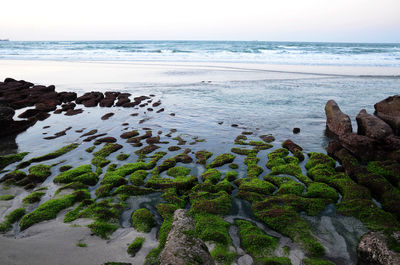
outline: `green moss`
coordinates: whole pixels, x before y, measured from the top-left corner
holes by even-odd
[[[187,141],[185,141],[181,136],[177,136],[171,139],[175,140],[179,142],[176,144],[181,145],[185,145]]]
[[[113,193],[113,195],[117,195],[117,194],[121,195],[134,196],[150,194],[156,191],[150,188],[145,188],[129,185],[122,185],[115,189],[115,190]]]
[[[221,217],[211,214],[204,213],[206,214],[195,214],[194,217],[195,227],[194,231],[195,235],[204,241],[209,241],[227,246],[231,243],[231,240],[228,231],[230,224],[221,218]]]
[[[133,258],[136,254],[141,248],[145,240],[145,238],[143,237],[137,237],[128,247],[127,251]]]
[[[223,215],[228,214],[232,206],[231,203],[231,197],[226,191],[221,191],[217,193],[202,192],[198,192],[190,195],[191,207],[190,211],[192,214],[199,213],[203,213],[218,214]]]
[[[209,169],[205,171],[201,176],[204,182],[209,182],[215,184],[220,180],[222,174],[221,173],[221,172],[216,169]]]
[[[97,146],[92,146],[84,150],[87,151],[85,152],[92,153],[93,152],[96,147]]]
[[[144,208],[140,208],[133,212],[132,217],[132,225],[137,231],[141,232],[145,232],[147,233],[151,231],[151,230],[156,224],[153,214],[148,210]]]
[[[284,160],[282,159],[285,157],[289,154],[289,151],[287,149],[283,148],[279,148],[268,154],[268,160],[266,166],[270,169],[276,166],[286,164]]]
[[[301,196],[304,190],[304,186],[301,184],[297,182],[292,180],[289,180],[279,185],[279,190],[278,188],[277,194],[294,194],[296,195]]]
[[[101,182],[102,185],[108,184],[112,186],[112,187],[116,187],[127,184],[129,182],[123,177],[122,177],[115,172],[116,171],[110,171],[112,172],[107,172],[102,181]]]
[[[0,200],[5,201],[14,199],[14,197],[16,196],[7,194],[5,195],[0,195]]]
[[[190,149],[187,149],[182,153],[170,158],[164,160],[157,168],[153,170],[153,174],[156,175],[157,175],[166,170],[175,166],[176,166],[177,163],[180,162],[187,164],[188,163],[190,163],[194,160],[189,156],[187,154],[189,150],[190,153]]]
[[[309,159],[305,166],[307,168],[305,169],[310,169],[316,166],[317,165],[326,165],[327,167],[334,168],[336,165],[336,163],[334,159],[326,155],[321,153],[316,153],[312,152],[308,154],[310,158]]]
[[[71,194],[55,199],[50,200],[42,204],[36,209],[23,217],[20,223],[20,229],[24,230],[36,223],[38,223],[47,220],[54,219],[60,211],[69,207],[70,207],[77,202],[90,198],[90,193],[86,190],[79,190]]]
[[[222,154],[215,157],[215,159],[206,167],[211,168],[213,168],[222,166],[229,163],[232,163],[235,158],[236,157],[232,154]]]
[[[48,178],[51,174],[51,166],[40,164],[38,165],[36,165],[29,168],[29,175],[28,177],[33,181],[38,182],[42,182]]]
[[[24,198],[23,201],[25,203],[30,203],[30,204],[32,203],[39,202],[41,199],[45,194],[44,192],[36,191],[29,195]]]
[[[19,181],[23,179],[27,176],[25,172],[18,170],[14,170],[16,171],[12,171],[6,174],[0,179],[0,183],[3,182],[5,186],[14,185]]]
[[[231,194],[234,189],[234,188],[230,182],[226,179],[225,179],[221,181],[215,185],[216,191],[224,191],[228,193],[229,194]]]
[[[101,168],[107,165],[110,161],[104,158],[110,155],[110,154],[115,152],[122,148],[123,146],[119,144],[113,143],[106,143],[101,149],[93,154],[95,156],[94,157],[91,162],[94,166]]]
[[[176,188],[169,188],[163,193],[162,198],[166,200],[168,202],[172,204],[175,204],[177,207],[182,208],[186,205],[186,203],[185,199],[178,195],[177,190]]]
[[[302,263],[305,265],[333,265],[335,264],[331,262],[323,259],[317,258],[306,258],[302,260]]]
[[[81,247],[87,247],[87,244],[82,242],[78,242],[76,245],[76,246]]]
[[[182,167],[171,167],[173,168],[169,168],[167,172],[167,175],[173,177],[181,176],[185,176],[189,174],[191,170],[190,168]]]
[[[148,174],[148,171],[142,170],[138,170],[136,171],[130,175],[129,179],[133,185],[135,185],[140,186],[144,184],[144,180],[145,180]]]
[[[57,190],[55,194],[56,195],[60,193],[62,191],[67,189],[78,190],[83,189],[87,189],[88,187],[87,185],[83,184],[80,182],[72,182],[63,186],[58,189]]]
[[[270,256],[275,248],[278,247],[278,239],[271,236],[267,235],[259,228],[248,221],[242,220],[236,220],[235,224],[239,229],[239,233],[241,241],[241,244],[246,251],[248,253],[252,256],[257,260],[263,257]]]
[[[273,191],[274,193],[275,188],[271,183],[255,178],[251,178],[253,179],[247,179],[242,182],[239,187],[239,191],[246,191],[255,192],[263,195],[267,195],[272,194]]]
[[[159,258],[160,255],[163,249],[164,248],[159,246],[155,248],[149,251],[149,252],[146,256],[144,263],[144,265],[155,265],[160,263]]]
[[[224,179],[225,179],[231,182],[232,181],[234,181],[237,177],[238,173],[235,171],[229,171],[225,173],[225,175]]]
[[[116,158],[117,160],[122,161],[127,160],[125,159],[129,158],[130,155],[129,154],[125,154],[121,153],[122,154],[118,154]]]
[[[69,165],[63,165],[65,166],[61,166],[59,169],[60,172],[63,172],[73,168],[73,166]]]
[[[173,178],[175,179],[162,178],[156,175],[154,177],[154,175],[146,182],[145,186],[150,188],[159,189],[166,189],[174,187],[179,191],[189,190],[194,186],[197,184],[198,180],[196,177],[192,176],[180,176]]]
[[[168,151],[172,151],[171,152],[180,150],[182,148],[178,146],[170,146],[169,148],[168,146]]]
[[[5,232],[11,229],[13,223],[14,223],[21,219],[22,217],[25,213],[26,212],[24,208],[18,208],[7,214],[4,218],[5,220],[1,223],[0,224],[0,232]]]
[[[214,260],[219,264],[224,264],[229,265],[233,262],[237,255],[237,253],[235,252],[230,251],[228,247],[224,245],[218,244],[217,243],[215,247],[210,253]]]
[[[92,172],[92,169],[90,165],[82,165],[75,168],[66,171],[61,173],[55,177],[53,181],[56,183],[65,183],[67,184],[73,182],[80,182],[84,184],[92,186],[98,183],[98,176],[97,174]]]
[[[332,200],[332,202],[336,202],[338,200],[339,196],[336,190],[324,183],[315,182],[313,183],[312,183],[308,186],[307,191],[304,196],[306,197],[315,198],[324,198]]]
[[[28,166],[32,163],[36,162],[40,162],[53,159],[61,156],[73,150],[79,146],[79,144],[75,143],[68,145],[61,148],[55,151],[42,156],[33,158],[27,161],[21,163],[17,165],[17,168],[24,168]]]
[[[236,169],[240,167],[236,164],[234,163],[233,163],[228,166],[232,169]]]
[[[7,166],[11,164],[22,160],[28,153],[29,152],[22,152],[24,153],[20,153],[3,156],[0,156],[0,170],[1,170]]]
[[[273,175],[277,175],[284,174],[288,175],[293,176],[301,175],[302,172],[300,167],[298,164],[292,163],[287,164],[279,165],[272,167],[270,174]]]
[[[172,219],[173,216],[175,211],[178,209],[178,205],[169,203],[170,204],[165,203],[161,203],[156,205],[157,210],[159,213],[163,218],[164,219]]]
[[[231,152],[236,154],[243,155],[247,155],[245,156],[252,155],[256,155],[258,152],[258,150],[250,149],[246,149],[234,147],[234,148],[231,149]]]
[[[151,153],[157,149],[160,148],[159,146],[151,144],[152,145],[148,145],[140,149],[135,151],[135,154],[139,156],[139,158],[142,158],[147,154]]]
[[[95,193],[98,198],[110,196],[110,193],[113,188],[113,185],[111,184],[104,184],[102,185],[96,189]]]
[[[104,239],[108,239],[111,234],[116,230],[118,229],[118,226],[114,224],[112,224],[102,221],[96,221],[89,225],[88,226],[92,233]]]
[[[292,265],[291,260],[289,258],[285,257],[266,257],[261,259],[261,263],[259,264],[266,265]]]

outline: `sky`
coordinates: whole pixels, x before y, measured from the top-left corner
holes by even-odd
[[[7,38],[13,40],[248,40],[283,41],[386,42],[400,42],[400,0],[256,0],[205,0],[199,1],[185,0],[54,0],[2,0],[0,22],[0,38]]]

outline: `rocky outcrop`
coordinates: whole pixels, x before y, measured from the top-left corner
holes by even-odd
[[[351,133],[352,131],[352,127],[350,117],[342,112],[337,104],[334,100],[329,100],[326,104],[325,109],[326,119],[327,117],[326,124],[327,133],[332,134],[336,136],[340,136],[344,134]]]
[[[206,246],[203,241],[184,232],[194,228],[194,224],[193,219],[189,216],[187,211],[183,209],[177,209],[174,214],[172,227],[169,233],[164,249],[161,254],[160,259],[160,265],[175,265],[198,264],[210,265],[215,264]]]
[[[364,135],[373,139],[380,140],[385,138],[393,134],[393,132],[391,128],[388,124],[377,117],[372,115],[368,114],[365,109],[362,109],[359,113],[356,118],[358,127],[358,129],[357,133],[360,135]]]
[[[399,95],[395,95],[387,98],[379,102],[374,105],[375,111],[375,115],[377,116],[391,126],[396,135],[400,135],[400,97]]]
[[[400,264],[400,253],[397,253],[389,249],[387,245],[387,239],[385,235],[381,232],[369,232],[362,237],[360,241],[357,249],[358,261],[358,265],[381,265],[396,264]]]

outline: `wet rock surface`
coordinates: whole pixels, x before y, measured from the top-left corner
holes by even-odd
[[[358,258],[359,258],[358,265],[379,265],[400,264],[400,253],[397,253],[389,249],[387,245],[387,238],[383,233],[379,232],[369,232],[362,237],[359,243],[357,250]]]
[[[352,127],[350,117],[342,112],[339,107],[337,103],[333,100],[329,100],[326,104],[325,109],[326,118],[327,118],[326,122],[326,126],[328,133],[330,133],[336,136],[340,136],[344,134],[351,133],[352,131]]]
[[[184,232],[194,228],[194,220],[189,216],[187,210],[180,209],[175,211],[172,226],[167,239],[165,247],[161,254],[160,263],[162,265],[175,265],[198,264],[206,264],[208,265],[215,264],[206,246],[203,241]]]

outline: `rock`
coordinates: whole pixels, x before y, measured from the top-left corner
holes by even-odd
[[[293,127],[293,133],[296,134],[300,133],[300,128],[295,127],[294,129]]]
[[[362,160],[369,161],[367,160],[372,160],[375,156],[376,145],[374,140],[366,136],[360,135],[353,133],[348,133],[340,136],[339,139],[340,143],[343,147]]]
[[[82,96],[77,98],[75,101],[78,104],[82,104],[86,107],[92,107],[97,106],[97,105],[104,97],[103,93],[94,91],[86,93]]]
[[[32,126],[36,123],[36,119],[29,119],[27,120],[20,121],[8,120],[0,121],[0,128],[2,128],[0,131],[0,137],[7,136],[7,135],[16,134],[26,130],[27,129],[31,126]]]
[[[393,132],[390,126],[386,123],[380,119],[375,116],[368,114],[365,109],[362,109],[359,113],[356,118],[358,126],[358,131],[356,132],[360,135],[364,135],[371,138],[375,139],[380,140],[388,136],[393,134]]]
[[[286,140],[282,143],[282,147],[287,149],[293,153],[294,153],[296,149],[301,151],[303,150],[302,147],[301,147],[292,141],[293,140],[288,139]]]
[[[29,109],[24,112],[18,115],[19,118],[29,118],[34,116],[40,112],[39,110],[35,109]]]
[[[76,106],[76,104],[72,102],[64,104],[61,105],[62,111],[64,111],[73,110]]]
[[[115,114],[113,113],[108,113],[104,115],[101,117],[101,120],[107,120]]]
[[[66,103],[76,100],[77,96],[77,93],[73,92],[59,92],[57,96],[60,101],[64,103]]]
[[[70,109],[64,114],[67,116],[71,116],[79,114],[83,112],[83,109]]]
[[[9,107],[0,107],[0,121],[9,121],[13,120],[13,116],[15,115],[15,110]]]
[[[188,214],[187,210],[181,209],[177,209],[174,214],[172,226],[170,231],[164,248],[160,256],[160,265],[173,265],[200,264],[208,265],[215,264],[206,246],[203,241],[185,233],[187,231],[194,228],[194,223],[192,218]]]
[[[350,117],[342,112],[337,104],[334,100],[329,100],[326,104],[325,108],[325,112],[327,120],[326,122],[327,134],[331,133],[336,136],[340,136],[344,134],[347,134],[352,132],[352,127]]]
[[[240,265],[251,265],[253,264],[253,260],[251,256],[247,254],[243,256],[242,256],[237,260],[237,264]]]
[[[396,135],[400,135],[400,97],[399,95],[395,95],[387,98],[379,102],[374,105],[375,110],[375,114],[381,119],[391,126],[393,130]]]
[[[387,245],[387,240],[385,235],[381,232],[369,232],[362,237],[359,243],[357,248],[358,262],[359,265],[381,265],[396,264],[400,264],[400,253],[397,253],[389,249]]]

